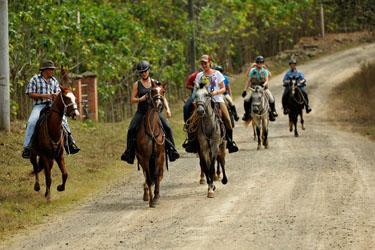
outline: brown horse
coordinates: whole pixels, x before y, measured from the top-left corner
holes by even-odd
[[[164,91],[165,83],[161,85],[158,85],[153,82],[149,95],[148,101],[149,105],[148,110],[143,120],[139,125],[137,137],[137,149],[136,154],[138,161],[142,168],[145,179],[143,201],[149,201],[149,207],[155,207],[158,203],[160,196],[160,184],[163,177],[165,158],[165,136],[159,116],[159,113],[162,111],[164,99]],[[152,185],[155,185],[154,197],[152,193]]]
[[[46,188],[45,197],[47,198],[47,202],[50,202],[51,170],[55,159],[62,173],[62,184],[57,187],[57,190],[61,192],[65,190],[65,185],[68,175],[66,169],[63,155],[65,139],[63,135],[62,120],[64,115],[70,116],[75,120],[79,115],[75,98],[70,87],[66,88],[60,85],[61,92],[57,94],[48,114],[45,120],[39,126],[32,148],[30,160],[33,166],[33,173],[35,176],[36,181],[34,187],[35,192],[40,190],[38,174],[44,169],[46,184]],[[36,159],[39,155],[39,160]]]

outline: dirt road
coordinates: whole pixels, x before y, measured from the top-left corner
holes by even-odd
[[[156,208],[150,209],[147,202],[142,202],[142,173],[135,170],[129,179],[66,216],[58,216],[54,222],[39,227],[28,235],[18,236],[11,242],[3,243],[0,247],[10,249],[231,249],[375,249],[375,144],[358,135],[339,130],[329,117],[327,106],[327,96],[335,86],[358,69],[360,63],[367,59],[375,58],[375,44],[359,47],[318,59],[299,67],[307,79],[313,113],[305,115],[306,131],[302,131],[299,125],[300,137],[296,138],[288,130],[288,120],[281,112],[282,76],[275,76],[270,83],[271,89],[276,97],[280,117],[270,125],[269,149],[256,150],[256,142],[252,140],[252,132],[238,123],[235,132],[235,138],[240,148],[240,152],[227,155],[227,171],[229,183],[225,186],[218,182],[214,199],[207,199],[207,185],[199,185],[199,173],[198,160],[194,155],[183,153],[182,158],[170,166],[170,171],[166,172],[161,188],[161,204]],[[241,107],[241,100],[237,100],[237,107]]]

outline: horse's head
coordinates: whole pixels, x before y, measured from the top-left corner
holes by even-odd
[[[60,95],[61,101],[64,106],[63,114],[69,116],[73,119],[76,119],[80,116],[76,102],[76,98],[74,95],[70,86],[69,87],[65,87],[60,85],[61,92]]]
[[[160,82],[153,82],[152,85],[152,87],[149,94],[149,104],[155,109],[159,112],[161,112],[163,107],[164,97],[165,92],[164,88],[166,84],[166,83],[161,84]]]
[[[197,115],[200,117],[204,116],[207,108],[208,108],[209,105],[211,100],[211,97],[208,90],[207,85],[200,84],[199,88],[197,88],[197,89],[194,100],[195,100],[197,107]]]
[[[295,88],[296,88],[298,84],[298,80],[294,75],[292,79],[291,78],[289,85],[290,83],[291,95],[292,96],[294,96],[295,92]]]
[[[258,86],[256,86],[251,97],[251,106],[252,112],[259,115],[263,110],[263,106],[264,90],[262,87]]]

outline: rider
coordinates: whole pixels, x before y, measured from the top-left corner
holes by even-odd
[[[218,71],[211,69],[211,57],[207,55],[202,55],[201,60],[200,58],[202,69],[203,67],[204,71],[197,74],[195,82],[195,88],[201,83],[209,84],[209,90],[212,97],[212,101],[215,103],[217,108],[221,109],[223,116],[224,124],[226,128],[226,132],[227,146],[230,154],[239,150],[236,144],[233,140],[233,132],[231,123],[228,111],[223,98],[223,94],[226,90],[225,89],[224,78],[222,74]],[[186,149],[187,152],[195,152],[194,145],[193,141],[188,140],[186,144],[183,145]]]
[[[137,65],[137,70],[141,77],[141,79],[134,83],[133,88],[131,95],[131,99],[132,103],[138,103],[138,108],[129,126],[127,136],[127,147],[125,151],[121,156],[121,160],[128,162],[130,164],[134,163],[135,154],[137,143],[137,131],[138,125],[143,119],[148,109],[149,105],[147,101],[149,91],[152,87],[152,82],[156,83],[157,81],[150,78],[150,66],[149,62],[142,60]],[[172,131],[170,127],[166,118],[160,114],[159,115],[160,119],[162,123],[165,133],[166,139],[166,148],[168,149],[168,153],[170,161],[174,161],[180,157],[180,156],[176,149],[173,136]],[[164,106],[166,109],[167,118],[171,118],[171,112],[167,101],[164,96]]]
[[[186,88],[190,90],[191,90],[192,95],[187,99],[183,107],[183,111],[184,119],[185,122],[189,119],[193,111],[193,106],[192,104],[194,100],[194,85],[196,77],[198,73],[203,71],[203,70],[200,66],[199,70],[190,75],[186,83]]]
[[[61,90],[58,83],[57,79],[53,76],[55,67],[53,61],[47,61],[42,63],[39,74],[32,77],[27,86],[26,93],[29,98],[33,99],[34,106],[33,107],[28,121],[24,140],[22,157],[27,159],[31,157],[31,141],[35,128],[35,127],[40,115],[40,113],[44,107],[51,105],[53,99]],[[81,149],[76,146],[75,141],[72,136],[65,116],[64,114],[62,122],[63,126],[68,133],[68,146],[64,145],[65,149],[68,154],[73,154],[77,153]]]
[[[226,91],[224,94],[224,98],[226,99],[233,114],[235,121],[238,121],[239,119],[238,115],[237,114],[236,108],[232,98],[232,93],[230,85],[230,82],[228,78],[225,74],[223,74],[223,70],[222,66],[217,65],[214,69],[220,71],[223,75],[224,77],[224,82]]]
[[[250,113],[251,97],[253,92],[250,88],[250,91],[247,95],[246,92],[251,83],[251,88],[255,88],[258,84],[259,86],[264,87],[270,106],[271,110],[270,115],[270,121],[275,121],[275,119],[278,115],[275,108],[275,101],[273,96],[268,87],[268,79],[269,73],[267,69],[263,67],[264,63],[264,56],[257,56],[255,59],[256,67],[250,70],[249,77],[244,90],[242,94],[244,101],[245,113],[242,119],[246,121],[250,119]]]
[[[305,102],[306,113],[310,113],[312,110],[309,106],[309,102],[308,95],[304,88],[306,85],[306,81],[304,77],[303,73],[296,69],[296,65],[297,63],[295,59],[290,59],[289,64],[291,69],[288,71],[286,73],[283,80],[284,84],[282,85],[285,87],[284,92],[282,98],[282,104],[285,116],[287,113],[288,115],[287,106],[288,98],[290,89],[289,86],[290,79],[294,78],[299,80],[298,86],[301,91],[302,91],[305,101]]]

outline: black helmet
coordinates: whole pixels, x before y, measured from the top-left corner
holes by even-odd
[[[138,73],[142,73],[146,71],[150,68],[150,66],[149,62],[148,62],[144,60],[140,61],[137,65],[137,69]]]
[[[213,69],[220,71],[222,73],[223,73],[223,69],[222,66],[219,65],[217,66]]]
[[[291,59],[289,62],[289,66],[291,64],[295,64],[296,66],[297,63],[295,59]]]
[[[257,56],[255,59],[256,64],[257,63],[262,62],[264,62],[264,57],[262,56]]]

